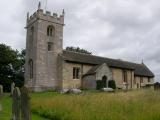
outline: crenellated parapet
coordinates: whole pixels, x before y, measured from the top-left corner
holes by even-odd
[[[64,16],[65,14],[64,9],[61,15],[59,15],[56,13],[52,13],[49,11],[45,11],[42,9],[40,9],[40,6],[39,6],[37,11],[31,15],[30,16],[28,12],[27,15],[27,26],[31,25],[34,21],[39,20],[43,20],[48,22],[52,22],[58,24],[64,25]]]

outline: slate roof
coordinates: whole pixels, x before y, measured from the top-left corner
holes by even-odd
[[[145,64],[139,64],[126,61],[125,61],[114,59],[102,57],[91,55],[90,55],[79,53],[67,51],[64,50],[62,56],[64,60],[68,62],[81,63],[86,64],[99,65],[103,63],[105,63],[110,67],[126,69],[135,70],[135,75],[140,76],[154,77],[154,75],[148,68]],[[96,69],[96,66],[95,67]]]

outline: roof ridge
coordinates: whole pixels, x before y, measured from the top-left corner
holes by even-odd
[[[112,58],[99,56],[90,54],[81,53],[72,51],[64,50],[63,51],[77,54],[88,56],[96,57],[100,58],[113,60],[123,62],[127,62],[133,64],[142,65],[142,64],[129,61],[124,60],[114,59]]]

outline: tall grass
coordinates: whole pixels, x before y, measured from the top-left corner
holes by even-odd
[[[2,111],[0,111],[0,120],[11,120],[12,116],[12,100],[10,96],[10,94],[4,94],[2,98],[2,96],[0,96],[0,104],[2,107]],[[49,120],[36,114],[32,114],[31,117],[32,115],[32,120]]]
[[[160,94],[159,92],[149,91],[131,91],[133,92],[122,93],[124,92],[118,93],[110,93],[112,94],[104,93],[94,93],[78,95],[62,95],[50,93],[43,93],[33,94],[32,97],[31,101],[32,105],[32,112],[33,112],[51,120],[160,120]]]

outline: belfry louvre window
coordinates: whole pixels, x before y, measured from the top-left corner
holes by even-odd
[[[80,68],[76,67],[73,67],[73,79],[79,79],[80,77]]]
[[[53,29],[52,25],[51,27],[50,25],[47,29],[47,36],[53,36],[53,31],[54,33]]]

